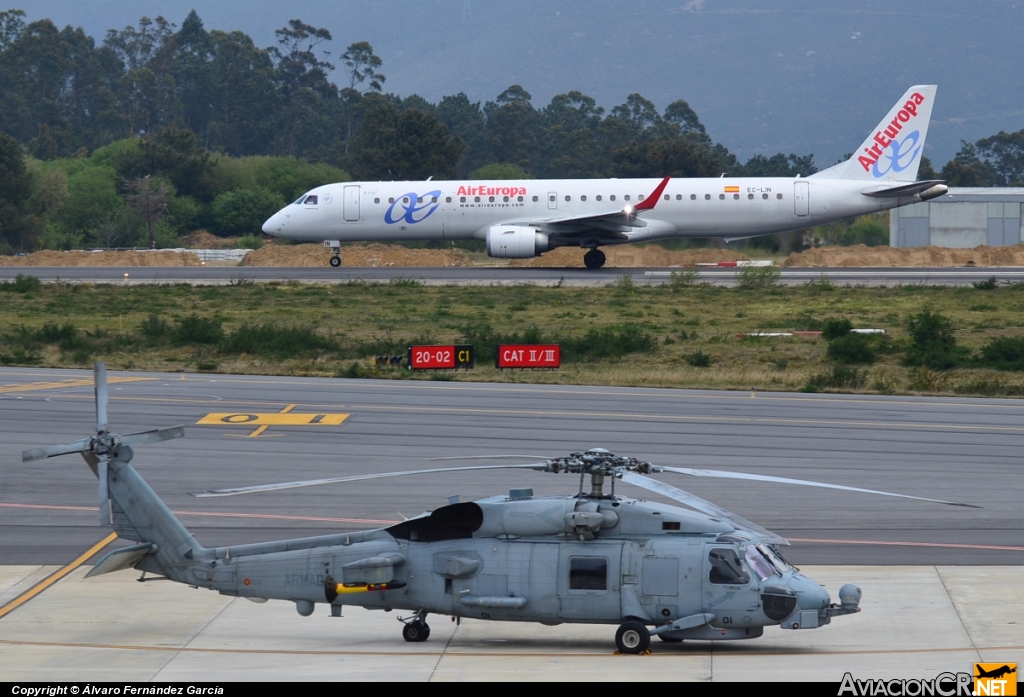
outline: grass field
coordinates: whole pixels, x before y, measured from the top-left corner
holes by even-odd
[[[230,286],[37,284],[33,278],[0,285],[0,364],[82,368],[104,359],[112,369],[522,382],[774,390],[817,390],[898,393],[919,392],[1017,396],[1024,394],[1024,372],[986,368],[976,357],[992,339],[1024,337],[1024,287],[956,288],[909,286],[890,288],[847,288],[823,282],[796,287],[773,287],[770,278],[758,288],[726,288],[691,285],[692,277],[682,273],[663,286],[637,286],[627,276],[606,288],[492,287],[428,287],[414,283],[329,285],[240,283]],[[948,370],[904,365],[909,345],[908,320],[926,310],[949,318],[959,348],[957,367]],[[410,374],[406,369],[374,368],[372,358],[376,354],[404,354],[408,343],[473,343],[478,363],[473,371]],[[820,337],[740,338],[738,333],[818,330],[830,319],[848,319],[855,328],[884,328],[886,336],[869,338],[874,363],[838,363],[829,359],[827,342]],[[556,371],[500,371],[493,369],[493,345],[498,341],[561,343],[564,367]]]

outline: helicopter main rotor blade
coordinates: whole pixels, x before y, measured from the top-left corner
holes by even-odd
[[[106,455],[100,455],[97,459],[98,470],[97,472],[99,481],[98,490],[98,495],[100,518],[100,524],[103,526],[111,525],[111,510],[109,500],[108,463],[108,459]]]
[[[807,486],[896,497],[962,507],[979,508],[983,507],[972,504],[942,500],[890,492],[804,480],[746,473],[712,470],[658,466],[657,470],[691,476],[759,481]]]
[[[536,455],[525,455],[506,454],[502,455],[463,456],[428,458],[427,461],[446,461],[469,460],[500,459],[536,459],[544,457]],[[547,460],[552,458],[543,458]]]
[[[22,457],[24,462],[29,462],[48,458],[71,453],[89,451],[91,443],[91,438],[84,438],[69,444],[55,445],[32,449],[23,451]]]
[[[95,396],[97,423],[97,432],[106,432],[108,425],[108,417],[107,413],[108,397],[108,393],[105,363],[99,362],[94,365],[94,374]]]
[[[788,541],[774,533],[745,519],[738,515],[697,496],[656,479],[634,472],[624,471],[621,476],[622,481],[665,496],[711,516],[730,522],[738,529],[753,532],[768,544],[789,545]]]
[[[178,426],[159,429],[127,435],[120,438],[120,443],[128,445],[145,444],[155,443],[173,439],[182,438],[185,436],[184,426]]]
[[[414,475],[462,471],[508,469],[531,469],[543,471],[547,463],[532,463],[521,465],[498,465],[459,467],[392,472],[289,482],[254,486],[204,491],[191,493],[192,496],[199,498],[232,496],[251,493],[282,490],[329,484]]]

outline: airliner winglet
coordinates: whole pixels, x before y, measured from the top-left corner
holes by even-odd
[[[798,230],[929,200],[948,192],[941,180],[917,181],[936,90],[934,84],[909,87],[848,160],[808,176],[760,178],[756,177],[625,179],[527,180],[334,183],[314,188],[267,220],[262,231],[274,236],[297,241],[321,241],[332,250],[331,266],[341,266],[341,241],[480,240],[492,258],[531,258],[565,245],[586,250],[583,259],[588,268],[601,268],[606,258],[598,247],[673,238],[719,238],[734,240]]]

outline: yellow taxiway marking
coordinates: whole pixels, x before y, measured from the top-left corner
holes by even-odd
[[[291,412],[298,404],[288,404],[277,413],[266,413],[250,412],[212,413],[208,414],[198,421],[197,425],[234,425],[253,426],[257,427],[253,432],[244,436],[236,436],[236,434],[224,434],[231,436],[252,438],[261,436],[270,425],[281,426],[340,425],[351,415],[346,413],[297,413]],[[283,434],[270,434],[269,437]]]
[[[228,425],[257,426],[304,426],[327,425],[340,425],[351,415],[346,413],[244,413],[235,413],[210,413],[198,420],[196,425],[215,425],[219,426]]]
[[[0,393],[9,393],[39,390],[81,387],[92,387],[94,383],[91,377],[90,379],[54,381],[0,385]],[[108,383],[112,384],[155,380],[157,378],[139,377],[108,377]]]
[[[55,572],[10,602],[0,608],[0,618],[2,618],[17,608],[35,597],[82,565],[91,557],[117,538],[117,533],[110,533],[69,564]]]

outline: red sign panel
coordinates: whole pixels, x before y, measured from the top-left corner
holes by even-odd
[[[496,368],[502,369],[507,368],[560,368],[560,345],[500,345],[496,347],[495,360]]]
[[[474,359],[472,345],[437,345],[427,346],[421,345],[419,346],[410,346],[408,350],[408,367],[413,370],[440,369],[472,368]]]

